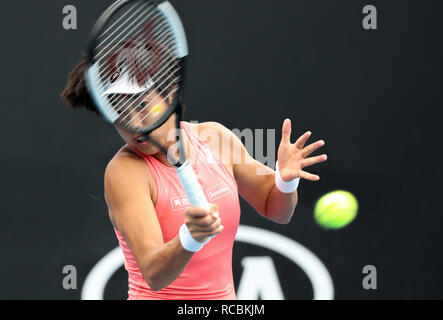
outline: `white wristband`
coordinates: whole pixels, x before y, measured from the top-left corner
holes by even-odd
[[[299,177],[294,179],[290,181],[285,181],[281,178],[280,173],[280,171],[278,166],[278,162],[277,160],[276,165],[275,183],[277,187],[282,193],[290,193],[294,192],[297,188],[299,183],[300,178]]]
[[[179,234],[179,238],[182,245],[185,250],[192,252],[196,252],[200,250],[212,237],[207,240],[204,242],[200,242],[194,239],[191,234],[186,224],[184,224],[180,227]]]

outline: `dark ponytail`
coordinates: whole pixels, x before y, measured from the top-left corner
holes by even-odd
[[[71,72],[68,77],[68,81],[61,95],[62,100],[66,103],[73,108],[84,108],[93,112],[100,116],[98,111],[95,107],[87,90],[85,78],[85,74],[88,64],[87,60],[82,60]]]

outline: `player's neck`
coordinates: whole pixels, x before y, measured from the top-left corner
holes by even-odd
[[[182,143],[184,150],[186,154],[186,158],[190,163],[194,163],[195,161],[195,151],[185,130],[181,129],[181,135]],[[170,162],[167,156],[162,152],[160,151],[153,155],[157,158],[157,159],[165,165],[170,167],[174,167],[174,164]],[[179,158],[179,151],[176,144],[178,142],[176,141],[172,142],[168,147],[168,151],[173,146],[174,153],[173,156],[174,160]]]

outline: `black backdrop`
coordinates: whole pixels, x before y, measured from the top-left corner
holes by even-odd
[[[217,121],[230,128],[276,128],[278,139],[284,116],[293,119],[293,138],[310,129],[313,133],[311,140],[324,139],[329,160],[310,169],[321,176],[320,182],[300,181],[299,202],[292,222],[288,225],[276,225],[261,218],[243,201],[241,224],[266,229],[293,239],[313,252],[326,266],[332,277],[336,299],[417,298],[443,298],[442,215],[440,200],[442,185],[440,122],[442,102],[442,38],[441,1],[381,1],[339,0],[330,1],[248,0],[173,0],[187,30],[190,49],[189,68],[185,97],[188,107],[186,120]],[[67,74],[79,59],[89,31],[98,15],[113,1],[46,1],[8,2],[1,11],[2,65],[1,79],[2,107],[0,170],[1,176],[0,299],[79,299],[83,282],[96,262],[117,245],[103,200],[103,172],[107,163],[123,142],[113,128],[88,112],[72,111],[60,101],[59,94],[65,85]],[[285,299],[312,298],[313,290],[308,278],[300,268],[281,255],[252,245],[236,242],[234,260],[236,286],[242,277],[241,259],[247,256],[272,256]],[[338,231],[327,231],[317,226],[313,218],[314,202],[320,195],[336,189],[345,189],[356,195],[360,205],[359,216],[350,226]],[[127,275],[121,268],[106,286],[105,298],[123,300],[126,296]],[[378,30],[366,31],[361,26],[363,5],[374,4],[378,10]],[[70,3],[78,9],[78,30],[63,30],[62,25],[62,8]],[[362,267],[373,264],[378,269],[378,290],[364,290],[362,286]],[[78,272],[78,290],[65,290],[62,286],[64,265],[75,265]]]

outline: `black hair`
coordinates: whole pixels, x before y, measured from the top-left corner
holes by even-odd
[[[85,76],[88,66],[88,62],[85,58],[80,62],[74,68],[69,74],[67,83],[64,89],[61,94],[61,99],[65,102],[71,107],[75,109],[82,108],[86,109],[93,112],[101,117],[100,113],[96,107],[89,94],[86,83]],[[185,108],[183,104],[181,118],[183,118]]]

